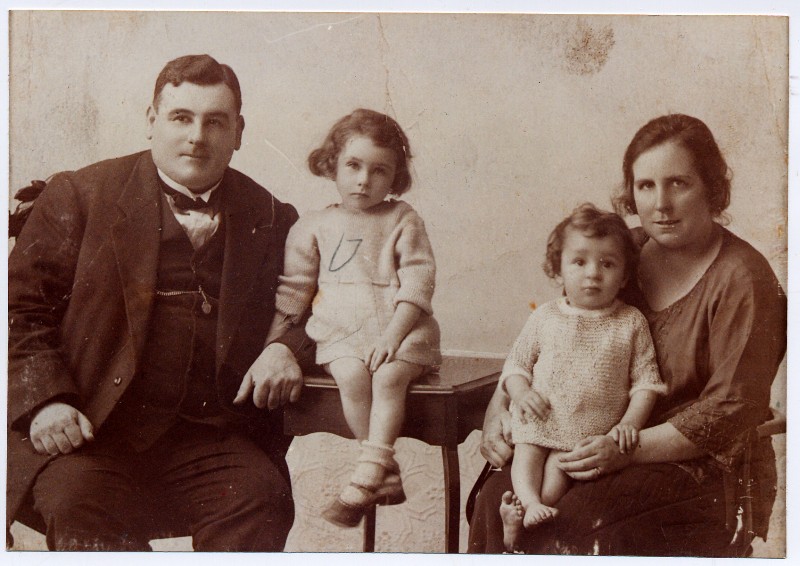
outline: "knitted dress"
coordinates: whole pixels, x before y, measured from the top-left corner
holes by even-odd
[[[653,345],[646,319],[638,310],[617,300],[608,309],[586,310],[569,305],[563,297],[540,306],[533,312],[513,346],[504,366],[501,381],[509,375],[520,374],[528,378],[536,390],[547,396],[552,410],[545,421],[534,417],[526,421],[518,408],[512,403],[512,438],[515,443],[533,444],[551,449],[570,450],[580,441],[591,435],[605,434],[619,421],[626,411],[630,395],[645,388],[665,395],[667,386],[660,379]]]
[[[276,296],[276,307],[279,313],[296,323],[311,303],[312,315],[306,326],[306,333],[317,343],[316,364],[326,364],[343,357],[354,357],[364,360],[367,353],[388,325],[398,304],[404,301],[417,306],[423,311],[395,354],[396,359],[424,366],[437,365],[441,360],[439,345],[439,327],[432,315],[431,301],[434,289],[435,265],[431,247],[421,218],[407,203],[400,201],[385,201],[365,211],[350,211],[338,204],[307,214],[295,223],[287,238],[284,269]]]

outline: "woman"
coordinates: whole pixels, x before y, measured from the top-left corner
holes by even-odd
[[[727,556],[736,525],[738,466],[754,427],[768,419],[770,387],[786,349],[786,297],[764,256],[719,224],[730,199],[728,168],[710,131],[702,121],[685,115],[667,115],[653,120],[636,132],[623,160],[624,189],[615,202],[619,212],[639,215],[643,227],[634,233],[642,248],[638,276],[625,298],[645,314],[653,336],[662,377],[668,385],[668,394],[659,400],[634,452],[623,454],[610,436],[589,436],[563,457],[560,468],[577,481],[556,505],[560,514],[552,521],[527,532],[522,549],[531,553],[680,556]],[[481,491],[472,520],[469,552],[503,552],[501,519],[498,510],[503,493],[511,488],[507,469],[492,476]],[[775,458],[769,438],[758,442],[753,451],[753,477],[758,478],[753,505],[755,534],[765,536],[775,492]],[[508,399],[498,389],[486,412],[481,450],[494,466],[505,466],[513,452],[506,439]],[[538,417],[546,418],[547,398],[538,395]]]

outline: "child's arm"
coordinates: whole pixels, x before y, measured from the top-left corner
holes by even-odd
[[[622,453],[632,452],[638,445],[639,437],[639,432],[649,417],[658,396],[666,394],[667,390],[666,384],[661,380],[658,369],[655,350],[646,319],[639,311],[633,310],[632,358],[630,372],[632,382],[630,400],[627,411],[619,423],[608,433],[618,444]]]
[[[320,215],[312,213],[297,220],[290,230],[285,244],[282,273],[278,279],[278,286],[275,296],[275,314],[269,334],[273,340],[280,335],[274,332],[297,323],[302,319],[317,291],[320,266],[320,254],[316,237],[316,227],[320,221]],[[284,320],[278,320],[279,315]]]
[[[543,420],[548,417],[550,409],[547,400],[533,389],[527,377],[521,374],[510,374],[502,378],[502,385],[503,388],[516,405],[522,411],[525,418],[538,418]]]
[[[312,225],[307,218],[301,218],[290,229],[286,240],[283,257],[283,275],[279,276],[279,283],[275,298],[275,313],[268,332],[263,351],[246,372],[233,402],[237,404],[245,403],[251,395],[255,405],[260,408],[266,407],[271,410],[287,402],[295,402],[299,397],[303,382],[296,354],[288,344],[272,344],[301,320],[316,290],[316,284],[319,267],[319,252]]]
[[[398,203],[401,208],[400,233],[394,244],[394,252],[397,263],[397,275],[400,287],[393,299],[395,313],[381,336],[367,353],[366,360],[371,373],[376,371],[381,364],[391,362],[402,341],[408,334],[422,313],[432,314],[431,302],[435,284],[435,262],[431,246],[422,220],[411,207],[404,203]]]
[[[504,389],[511,399],[518,404],[531,388],[528,379],[524,376],[520,374],[512,374],[504,377],[502,384]]]
[[[283,335],[302,320],[316,292],[320,260],[319,251],[312,222],[307,216],[294,223],[288,234],[284,250],[283,272],[279,277],[279,283],[275,297],[275,312],[265,342],[265,347]]]
[[[539,338],[542,322],[541,311],[534,311],[528,318],[523,328],[514,343],[504,364],[500,380],[501,388],[522,412],[525,418],[538,418],[543,420],[548,418],[550,410],[549,400],[532,386],[534,367],[540,352],[540,342]]]
[[[370,372],[375,372],[381,364],[392,362],[401,342],[408,334],[422,313],[422,309],[416,305],[408,302],[403,301],[398,303],[390,323],[368,353],[366,358]]]
[[[650,414],[658,396],[656,391],[649,389],[639,389],[632,394],[628,407],[624,415],[618,424],[614,426],[608,434],[619,444],[620,452],[625,453],[632,452],[638,444],[639,436],[639,432],[646,422]]]

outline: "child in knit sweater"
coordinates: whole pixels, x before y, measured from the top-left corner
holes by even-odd
[[[310,304],[313,310],[305,331],[317,344],[316,362],[333,377],[339,387],[345,418],[355,437],[361,442],[361,452],[349,484],[323,512],[323,517],[339,526],[356,527],[367,510],[377,504],[397,504],[406,501],[393,446],[403,424],[406,394],[409,383],[440,362],[438,324],[432,316],[431,301],[434,289],[435,263],[423,222],[408,203],[386,198],[399,195],[410,189],[409,161],[411,154],[407,137],[393,118],[371,110],[359,109],[336,122],[320,147],[307,158],[312,174],[334,180],[342,202],[304,216],[292,227],[286,242],[284,271],[276,296],[277,313],[269,336],[280,334],[283,325],[297,323]]]
[[[590,204],[583,204],[559,224],[549,236],[544,267],[547,275],[563,284],[564,296],[541,306],[532,313],[507,358],[501,377],[501,385],[511,398],[511,433],[515,448],[511,471],[513,492],[503,494],[500,510],[504,526],[504,544],[513,552],[520,530],[552,519],[558,512],[554,505],[569,488],[571,480],[558,468],[558,457],[589,436],[607,434],[613,437],[622,452],[634,450],[638,442],[638,432],[646,422],[658,395],[666,393],[666,387],[659,377],[654,348],[646,319],[638,310],[621,302],[617,296],[635,270],[638,250],[624,221],[616,214],[599,210]]]

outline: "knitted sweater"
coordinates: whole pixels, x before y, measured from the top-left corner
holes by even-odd
[[[400,346],[395,359],[426,366],[440,364],[439,327],[432,315],[431,301],[434,289],[435,265],[431,247],[421,218],[407,203],[400,201],[385,201],[365,211],[350,211],[336,204],[304,216],[292,227],[287,239],[284,270],[276,296],[276,306],[279,312],[297,323],[311,303],[313,312],[305,331],[317,344],[317,364],[324,364],[343,357],[365,358],[367,352],[388,325],[398,304],[404,301],[418,306],[423,312]]]
[[[509,375],[519,374],[528,378],[536,390],[546,395],[551,403],[551,411],[546,421],[535,418],[526,421],[519,409],[512,404],[512,437],[515,443],[533,444],[557,450],[570,450],[581,440],[588,436],[607,433],[624,416],[630,395],[645,388],[665,395],[667,386],[660,379],[653,345],[646,319],[637,309],[618,301],[606,309],[586,310],[569,305],[563,297],[540,306],[533,312],[513,346],[504,366],[501,381]]]

